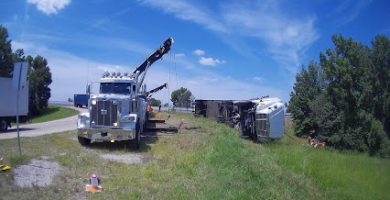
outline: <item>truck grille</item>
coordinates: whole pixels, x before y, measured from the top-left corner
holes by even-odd
[[[91,105],[91,125],[106,126],[114,126],[113,124],[118,122],[118,105],[113,103],[113,101],[109,100],[97,100],[95,105]]]
[[[256,130],[257,128],[256,133],[257,131],[258,135],[263,136],[268,136],[268,116],[265,114],[256,114]]]

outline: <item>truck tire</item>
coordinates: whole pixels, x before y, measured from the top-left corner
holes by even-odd
[[[86,146],[90,145],[91,141],[92,140],[82,137],[78,136],[78,140],[79,142],[82,146]]]
[[[134,150],[138,150],[140,148],[141,132],[140,127],[139,129],[139,124],[137,124],[136,129],[136,134],[134,139],[130,141],[132,142],[131,143],[130,148]]]
[[[0,120],[0,132],[6,132],[8,129],[8,123],[5,119],[1,119],[3,120]]]

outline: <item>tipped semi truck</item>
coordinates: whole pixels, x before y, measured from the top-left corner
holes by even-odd
[[[195,100],[194,105],[194,115],[215,119],[217,122],[224,123],[239,130],[242,136],[249,137],[258,142],[265,142],[272,139],[281,138],[284,134],[284,103],[278,98],[261,97],[263,98],[248,100]]]

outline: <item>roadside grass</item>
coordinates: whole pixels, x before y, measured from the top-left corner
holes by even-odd
[[[50,121],[64,118],[76,115],[78,112],[77,110],[60,106],[49,105],[47,109],[43,111],[43,113],[38,116],[36,116],[32,118],[26,123],[38,123]]]
[[[4,163],[16,163],[21,159],[25,164],[28,159],[46,156],[64,166],[62,172],[54,178],[52,184],[46,187],[20,188],[13,185],[12,172],[0,173],[0,193],[3,199],[78,199],[82,198],[93,199],[387,199],[389,192],[383,189],[389,185],[389,160],[371,158],[361,154],[352,155],[329,151],[312,149],[304,145],[293,144],[286,138],[273,144],[261,145],[239,138],[236,130],[203,118],[195,118],[188,114],[176,113],[159,113],[155,117],[168,120],[172,124],[177,124],[184,120],[184,128],[180,129],[178,134],[166,134],[156,137],[152,134],[143,136],[140,150],[128,152],[124,143],[93,144],[87,148],[78,145],[75,131],[30,138],[22,138],[23,158],[17,158],[18,152],[16,139],[0,141],[0,156],[4,156]],[[138,154],[154,158],[150,163],[129,165],[103,159],[99,155],[105,153],[127,155]],[[85,193],[84,188],[91,173],[96,173],[101,177],[104,192],[95,194]]]
[[[289,170],[304,177],[311,179],[313,183],[319,187],[326,199],[389,199],[390,195],[389,187],[390,185],[390,160],[376,157],[371,157],[364,153],[350,152],[341,152],[329,149],[315,149],[308,145],[306,141],[296,137],[293,135],[292,124],[287,122],[285,133],[288,135],[281,140],[264,146],[266,150],[273,158],[283,170]]]

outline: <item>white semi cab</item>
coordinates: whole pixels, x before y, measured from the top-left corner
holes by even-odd
[[[264,141],[268,138],[274,139],[281,138],[284,134],[284,110],[285,108],[283,102],[278,98],[264,98],[260,99],[252,100],[255,105],[256,109],[255,114],[255,125],[256,133],[258,141]]]
[[[146,119],[146,108],[147,102],[145,98],[137,93],[137,82],[135,76],[123,76],[115,73],[111,75],[105,74],[101,79],[99,85],[99,92],[95,94],[91,94],[89,102],[88,111],[79,115],[77,124],[78,132],[78,137],[81,144],[86,145],[93,141],[93,142],[104,141],[111,141],[132,140],[137,149],[140,142],[140,135],[143,129]]]
[[[163,45],[159,48],[138,67],[137,67],[131,75],[116,73],[109,74],[108,72],[103,75],[99,83],[99,92],[95,93],[91,93],[88,105],[88,112],[79,114],[77,122],[78,136],[79,142],[83,145],[87,145],[92,142],[111,141],[133,141],[131,147],[138,149],[140,145],[141,134],[147,121],[147,106],[149,102],[148,95],[146,91],[146,87],[143,83],[147,71],[151,65],[169,51],[173,41],[172,37],[165,41]]]

